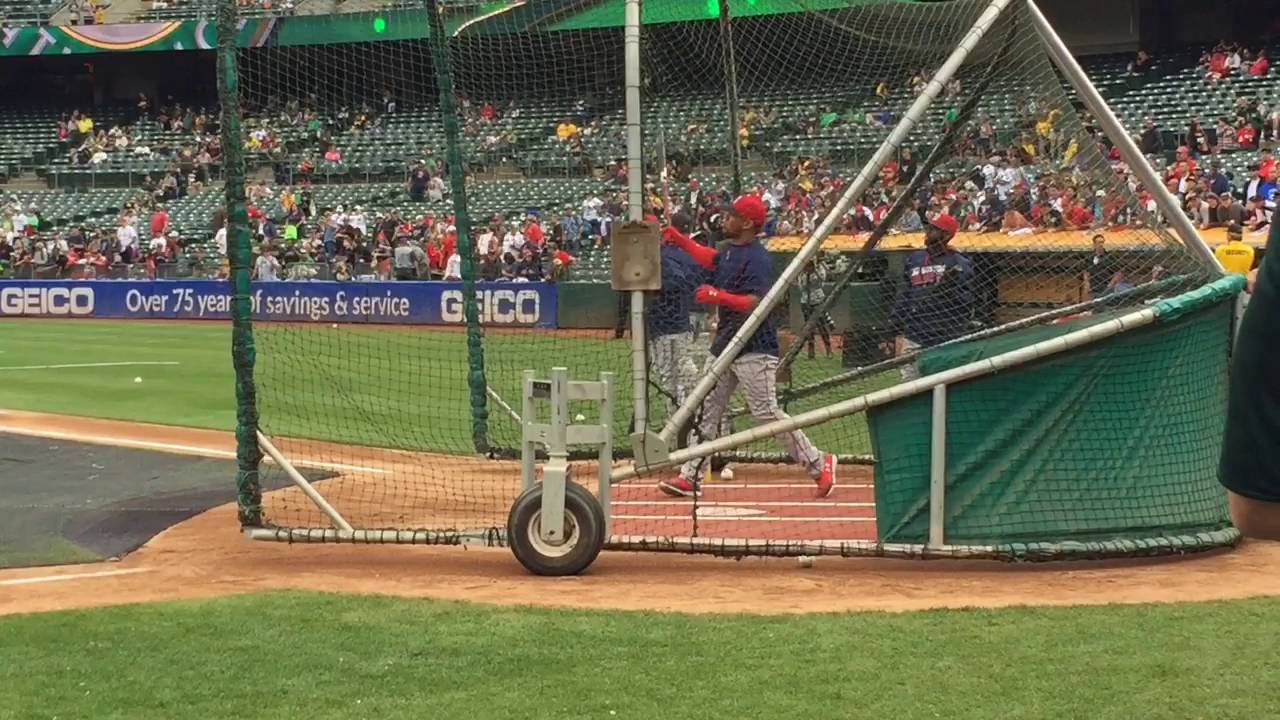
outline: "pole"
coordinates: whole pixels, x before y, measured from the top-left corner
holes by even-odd
[[[815,230],[749,316],[738,331],[664,427],[661,436],[669,448],[679,428],[684,426],[752,336],[785,295],[799,273],[829,235],[857,197],[861,195],[875,179],[879,170],[916,127],[929,107],[1012,0],[991,0],[989,5],[913,103],[902,119],[849,186],[823,221]]]
[[[468,361],[468,380],[472,421],[473,446],[478,454],[489,452],[488,431],[488,384],[486,380],[482,329],[480,325],[475,286],[476,264],[470,222],[465,171],[460,144],[460,132],[447,37],[438,0],[427,0],[429,38],[446,142],[446,153],[457,235],[457,250],[461,260],[462,290]]]
[[[251,269],[253,258],[245,195],[237,63],[236,32],[238,24],[238,8],[236,0],[219,0],[217,8],[217,76],[221,108],[220,130],[225,180],[226,224],[232,298],[232,354],[236,386],[237,500],[239,521],[244,528],[262,526],[262,501],[259,471],[262,455],[257,436],[259,420],[254,373],[256,354],[251,320],[252,310]]]
[[[737,87],[735,51],[731,23],[729,0],[719,0],[719,29],[722,54],[722,63],[725,81],[728,122],[728,133],[732,179],[732,190],[735,197],[742,194],[741,157],[741,148],[738,136],[738,113],[739,105]]]
[[[628,221],[641,222],[644,216],[643,170],[640,85],[641,79],[641,0],[626,0],[624,40],[625,60],[625,101],[628,166]],[[647,372],[644,303],[643,291],[632,291],[630,297],[634,426],[635,433],[645,433],[648,427],[647,408]]]
[[[1033,0],[1025,0],[1031,22],[1047,47],[1051,58],[1071,84],[1084,104],[1096,117],[1103,132],[1119,149],[1121,156],[1142,183],[1151,193],[1160,210],[1175,233],[1192,253],[1220,275],[1224,272],[1221,264],[1187,217],[1128,133],[1089,79]]]

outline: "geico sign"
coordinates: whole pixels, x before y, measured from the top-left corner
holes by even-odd
[[[477,290],[476,295],[480,323],[509,324],[536,324],[540,318],[540,292],[531,289],[519,290]],[[465,321],[463,298],[463,292],[459,290],[448,290],[441,294],[441,314],[443,321],[450,323],[461,323]]]
[[[86,287],[69,288],[59,287],[6,287],[0,290],[0,315],[71,315],[75,316],[92,315],[94,310],[94,290]]]

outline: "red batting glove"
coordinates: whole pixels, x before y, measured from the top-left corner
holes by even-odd
[[[683,247],[693,242],[692,238],[672,226],[668,226],[663,230],[662,239],[664,243],[679,247]]]

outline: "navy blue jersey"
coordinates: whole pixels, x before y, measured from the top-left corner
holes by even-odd
[[[762,299],[772,285],[772,260],[763,245],[757,239],[745,245],[726,244],[716,255],[710,284],[717,289],[734,294],[749,295]],[[719,307],[717,333],[711,346],[711,353],[719,356],[742,325],[749,313],[736,312],[724,307]],[[762,353],[775,356],[779,355],[779,344],[777,334],[771,320],[768,316],[744,346],[742,353]]]
[[[652,297],[647,314],[648,334],[653,337],[690,332],[690,315],[694,306],[693,296],[698,286],[705,281],[706,271],[695,263],[689,255],[676,247],[664,244],[661,248],[661,273],[662,289]]]
[[[923,250],[914,252],[908,259],[904,271],[904,277],[891,318],[891,324],[901,329],[907,339],[926,346],[947,341],[966,334],[974,300],[974,269],[971,261],[960,253],[949,251],[935,258]]]

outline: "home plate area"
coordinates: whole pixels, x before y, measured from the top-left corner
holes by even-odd
[[[874,540],[876,536],[873,472],[871,466],[843,465],[837,487],[828,498],[814,499],[814,485],[797,469],[746,465],[735,467],[736,478],[732,481],[705,482],[701,498],[672,498],[658,489],[655,482],[635,481],[617,486],[613,489],[612,506],[613,533],[619,535],[653,536],[658,535],[789,540]]]

